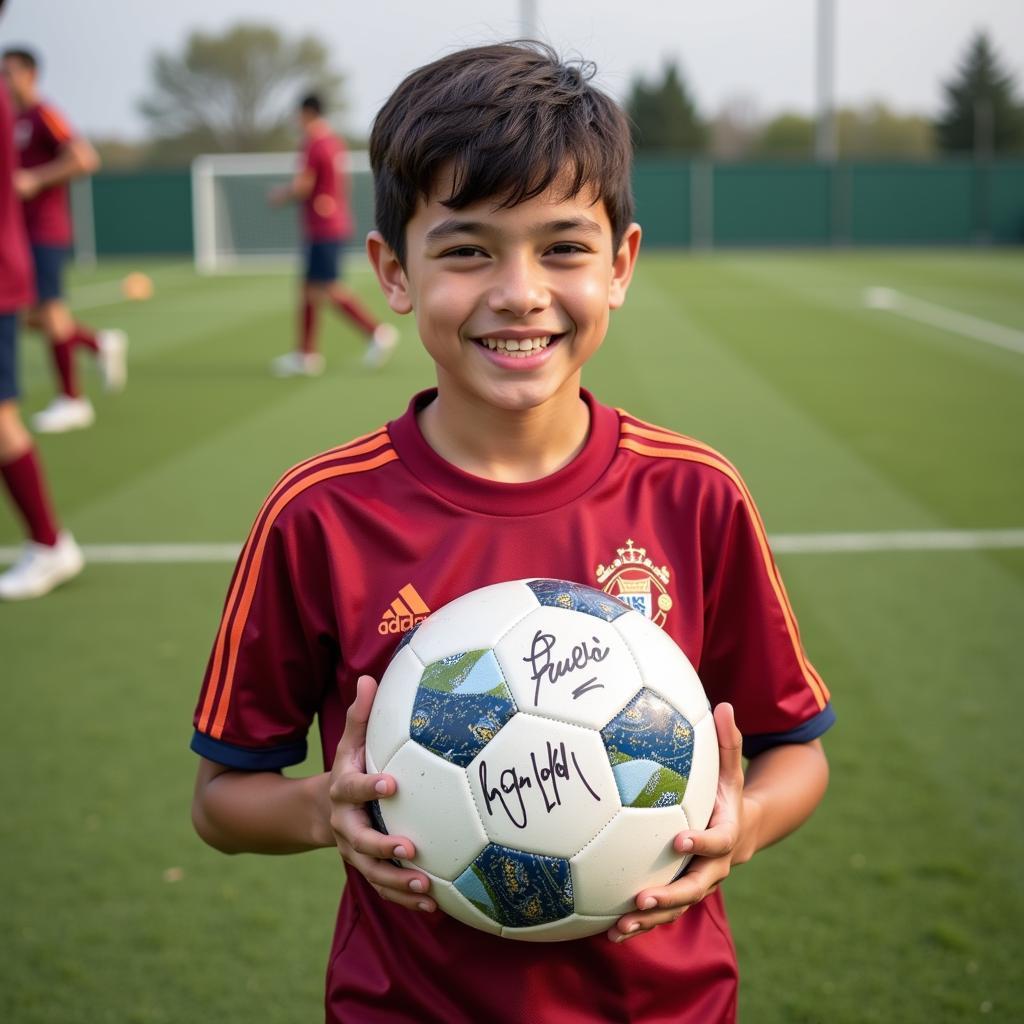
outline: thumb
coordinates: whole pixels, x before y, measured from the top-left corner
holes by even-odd
[[[743,777],[742,764],[742,736],[736,724],[733,706],[728,703],[721,703],[714,708],[714,716],[719,748],[719,773],[721,778],[742,781]]]
[[[345,727],[337,749],[337,753],[359,751],[365,746],[367,726],[377,689],[377,682],[367,674],[357,678],[356,695],[347,712]]]

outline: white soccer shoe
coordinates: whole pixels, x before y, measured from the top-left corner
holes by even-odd
[[[98,364],[105,391],[109,393],[117,393],[124,390],[127,376],[126,355],[128,339],[124,331],[117,329],[104,329],[97,332],[98,356]]]
[[[0,600],[14,601],[35,598],[45,595],[56,587],[78,575],[84,567],[84,560],[81,550],[70,533],[65,530],[59,534],[57,543],[51,547],[31,541],[26,542],[20,556],[13,566],[0,576]]]
[[[368,368],[375,369],[382,367],[392,356],[399,340],[398,330],[390,323],[380,323],[374,331],[363,358],[363,365]]]
[[[91,402],[85,397],[73,398],[58,394],[46,408],[32,416],[32,427],[37,433],[50,434],[62,433],[90,427],[95,422],[95,414]]]
[[[300,376],[313,377],[320,376],[324,369],[324,357],[319,353],[305,353],[293,351],[272,359],[270,368],[273,375],[280,378]]]

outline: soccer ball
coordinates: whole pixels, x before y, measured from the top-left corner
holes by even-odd
[[[673,641],[644,614],[596,589],[562,580],[530,579],[491,585],[458,598],[406,633],[381,681],[368,725],[366,755],[368,773],[387,772],[397,780],[397,794],[370,806],[378,828],[389,834],[407,835],[417,846],[415,866],[431,876],[433,896],[441,909],[468,925],[509,938],[544,941],[578,938],[604,930],[632,909],[640,889],[669,883],[689,861],[675,852],[671,841],[681,830],[705,828],[713,808],[718,778],[718,739],[707,699],[693,667]]]
[[[149,276],[141,272],[133,272],[126,275],[121,282],[121,290],[124,297],[130,301],[144,301],[150,299],[153,294],[153,282]]]

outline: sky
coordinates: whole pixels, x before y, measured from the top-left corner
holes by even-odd
[[[378,107],[407,72],[458,47],[521,35],[520,0],[384,0],[360,5],[334,0],[188,0],[159,5],[132,0],[7,0],[0,18],[0,46],[28,44],[45,58],[42,89],[82,133],[96,137],[142,138],[146,128],[136,106],[149,87],[151,57],[157,50],[180,52],[189,30],[221,31],[240,20],[270,23],[289,35],[314,34],[329,47],[335,67],[345,73],[346,129],[365,135]],[[815,105],[815,0],[716,0],[700,4],[677,0],[533,0],[541,35],[565,54],[580,55],[598,63],[598,84],[623,99],[635,74],[655,74],[666,60],[679,61],[702,114],[708,117],[737,99],[763,116],[786,109],[811,114]],[[898,111],[934,115],[942,108],[942,82],[950,78],[974,30],[987,29],[1003,62],[1024,96],[1024,0],[836,0],[835,97],[840,106],[883,100]]]

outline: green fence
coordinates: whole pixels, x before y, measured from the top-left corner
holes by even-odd
[[[639,157],[633,177],[638,219],[644,228],[645,244],[655,247],[887,245],[1024,244],[1024,160],[1003,160],[986,163],[953,160],[928,163],[869,162],[826,164],[802,163],[714,163],[697,160]],[[191,183],[188,169],[131,173],[103,173],[92,180],[92,201],[97,255],[193,253]],[[373,200],[365,179],[354,188],[359,238],[368,230]]]

